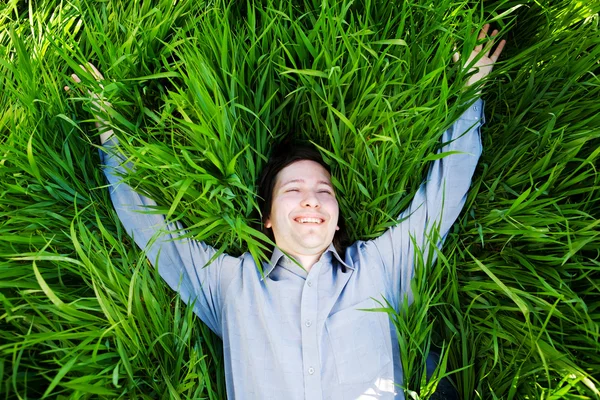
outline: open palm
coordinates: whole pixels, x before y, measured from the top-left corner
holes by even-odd
[[[491,50],[494,44],[494,38],[498,35],[498,30],[493,30],[489,41],[485,42],[484,40],[487,36],[490,26],[489,24],[485,24],[480,32],[477,39],[479,43],[474,49],[466,61],[464,66],[469,68],[469,73],[472,73],[465,84],[465,87],[471,86],[483,79],[490,74],[496,61],[497,61],[506,43],[506,40],[501,40],[498,44],[495,51],[490,55]],[[459,59],[459,56],[456,52],[453,57],[453,59],[456,63]],[[483,50],[484,54],[480,55]]]

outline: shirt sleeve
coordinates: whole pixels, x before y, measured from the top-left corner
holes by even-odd
[[[377,239],[365,243],[363,250],[370,259],[377,259],[381,260],[383,278],[386,289],[385,297],[396,308],[407,294],[409,303],[413,298],[410,285],[416,261],[432,262],[435,258],[435,250],[432,246],[440,248],[451,227],[459,215],[465,203],[469,187],[482,150],[480,135],[480,129],[485,120],[482,100],[478,98],[442,136],[443,145],[438,153],[454,152],[435,160],[429,169],[426,180],[419,187],[410,205],[399,217],[400,222]]]
[[[167,223],[164,216],[153,212],[148,208],[157,205],[153,200],[137,193],[129,186],[121,181],[120,176],[124,175],[123,159],[118,152],[118,140],[114,136],[101,147],[100,155],[104,168],[104,172],[109,184],[111,200],[122,224],[127,232],[139,247],[144,250],[150,262],[158,269],[159,273],[172,289],[178,292],[185,303],[193,307],[194,311],[217,335],[222,336],[221,312],[225,293],[229,285],[241,272],[242,258],[236,258],[223,254],[207,265],[216,253],[215,249],[201,242],[182,237],[185,233],[180,224]]]

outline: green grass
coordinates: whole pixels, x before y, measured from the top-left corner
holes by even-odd
[[[258,258],[262,257],[254,184],[274,142],[289,134],[314,141],[333,166],[334,183],[353,239],[375,237],[391,225],[422,179],[442,131],[456,119],[475,91],[463,92],[464,73],[450,61],[455,43],[465,57],[475,45],[472,33],[491,20],[509,44],[484,89],[487,122],[483,130],[484,151],[464,211],[433,266],[419,269],[414,283],[416,302],[401,315],[390,315],[398,329],[408,392],[427,399],[433,386],[422,379],[423,355],[431,345],[445,348],[441,376],[449,371],[462,399],[592,399],[600,397],[600,173],[600,39],[597,1],[488,1],[483,5],[465,1],[215,1],[13,1],[0,7],[0,398],[225,398],[221,343],[165,285],[122,229],[108,197],[97,152],[88,90],[104,94],[114,106],[108,118],[138,169],[128,179],[133,186],[155,198],[172,219],[182,219],[193,236],[236,255],[248,248]],[[107,78],[103,90],[90,76],[78,72],[85,83],[65,94],[70,74],[88,60],[96,64]]]

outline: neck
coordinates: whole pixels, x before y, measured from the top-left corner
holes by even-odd
[[[323,253],[316,255],[294,255],[294,257],[302,266],[309,273],[311,269],[314,264],[318,261],[322,254]]]
[[[298,254],[293,252],[287,251],[281,248],[279,249],[285,254],[286,254],[294,260],[308,272],[310,272],[311,268],[314,266],[326,250],[325,249],[319,253],[315,254]]]

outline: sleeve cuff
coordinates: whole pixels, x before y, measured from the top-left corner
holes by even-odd
[[[479,98],[467,108],[461,117],[461,119],[465,119],[475,121],[481,121],[481,125],[485,123],[485,117],[484,113],[485,103],[481,98]]]
[[[99,154],[101,162],[104,166],[108,165],[108,162],[115,157],[115,151],[119,144],[118,138],[114,134],[110,138],[99,147]]]

